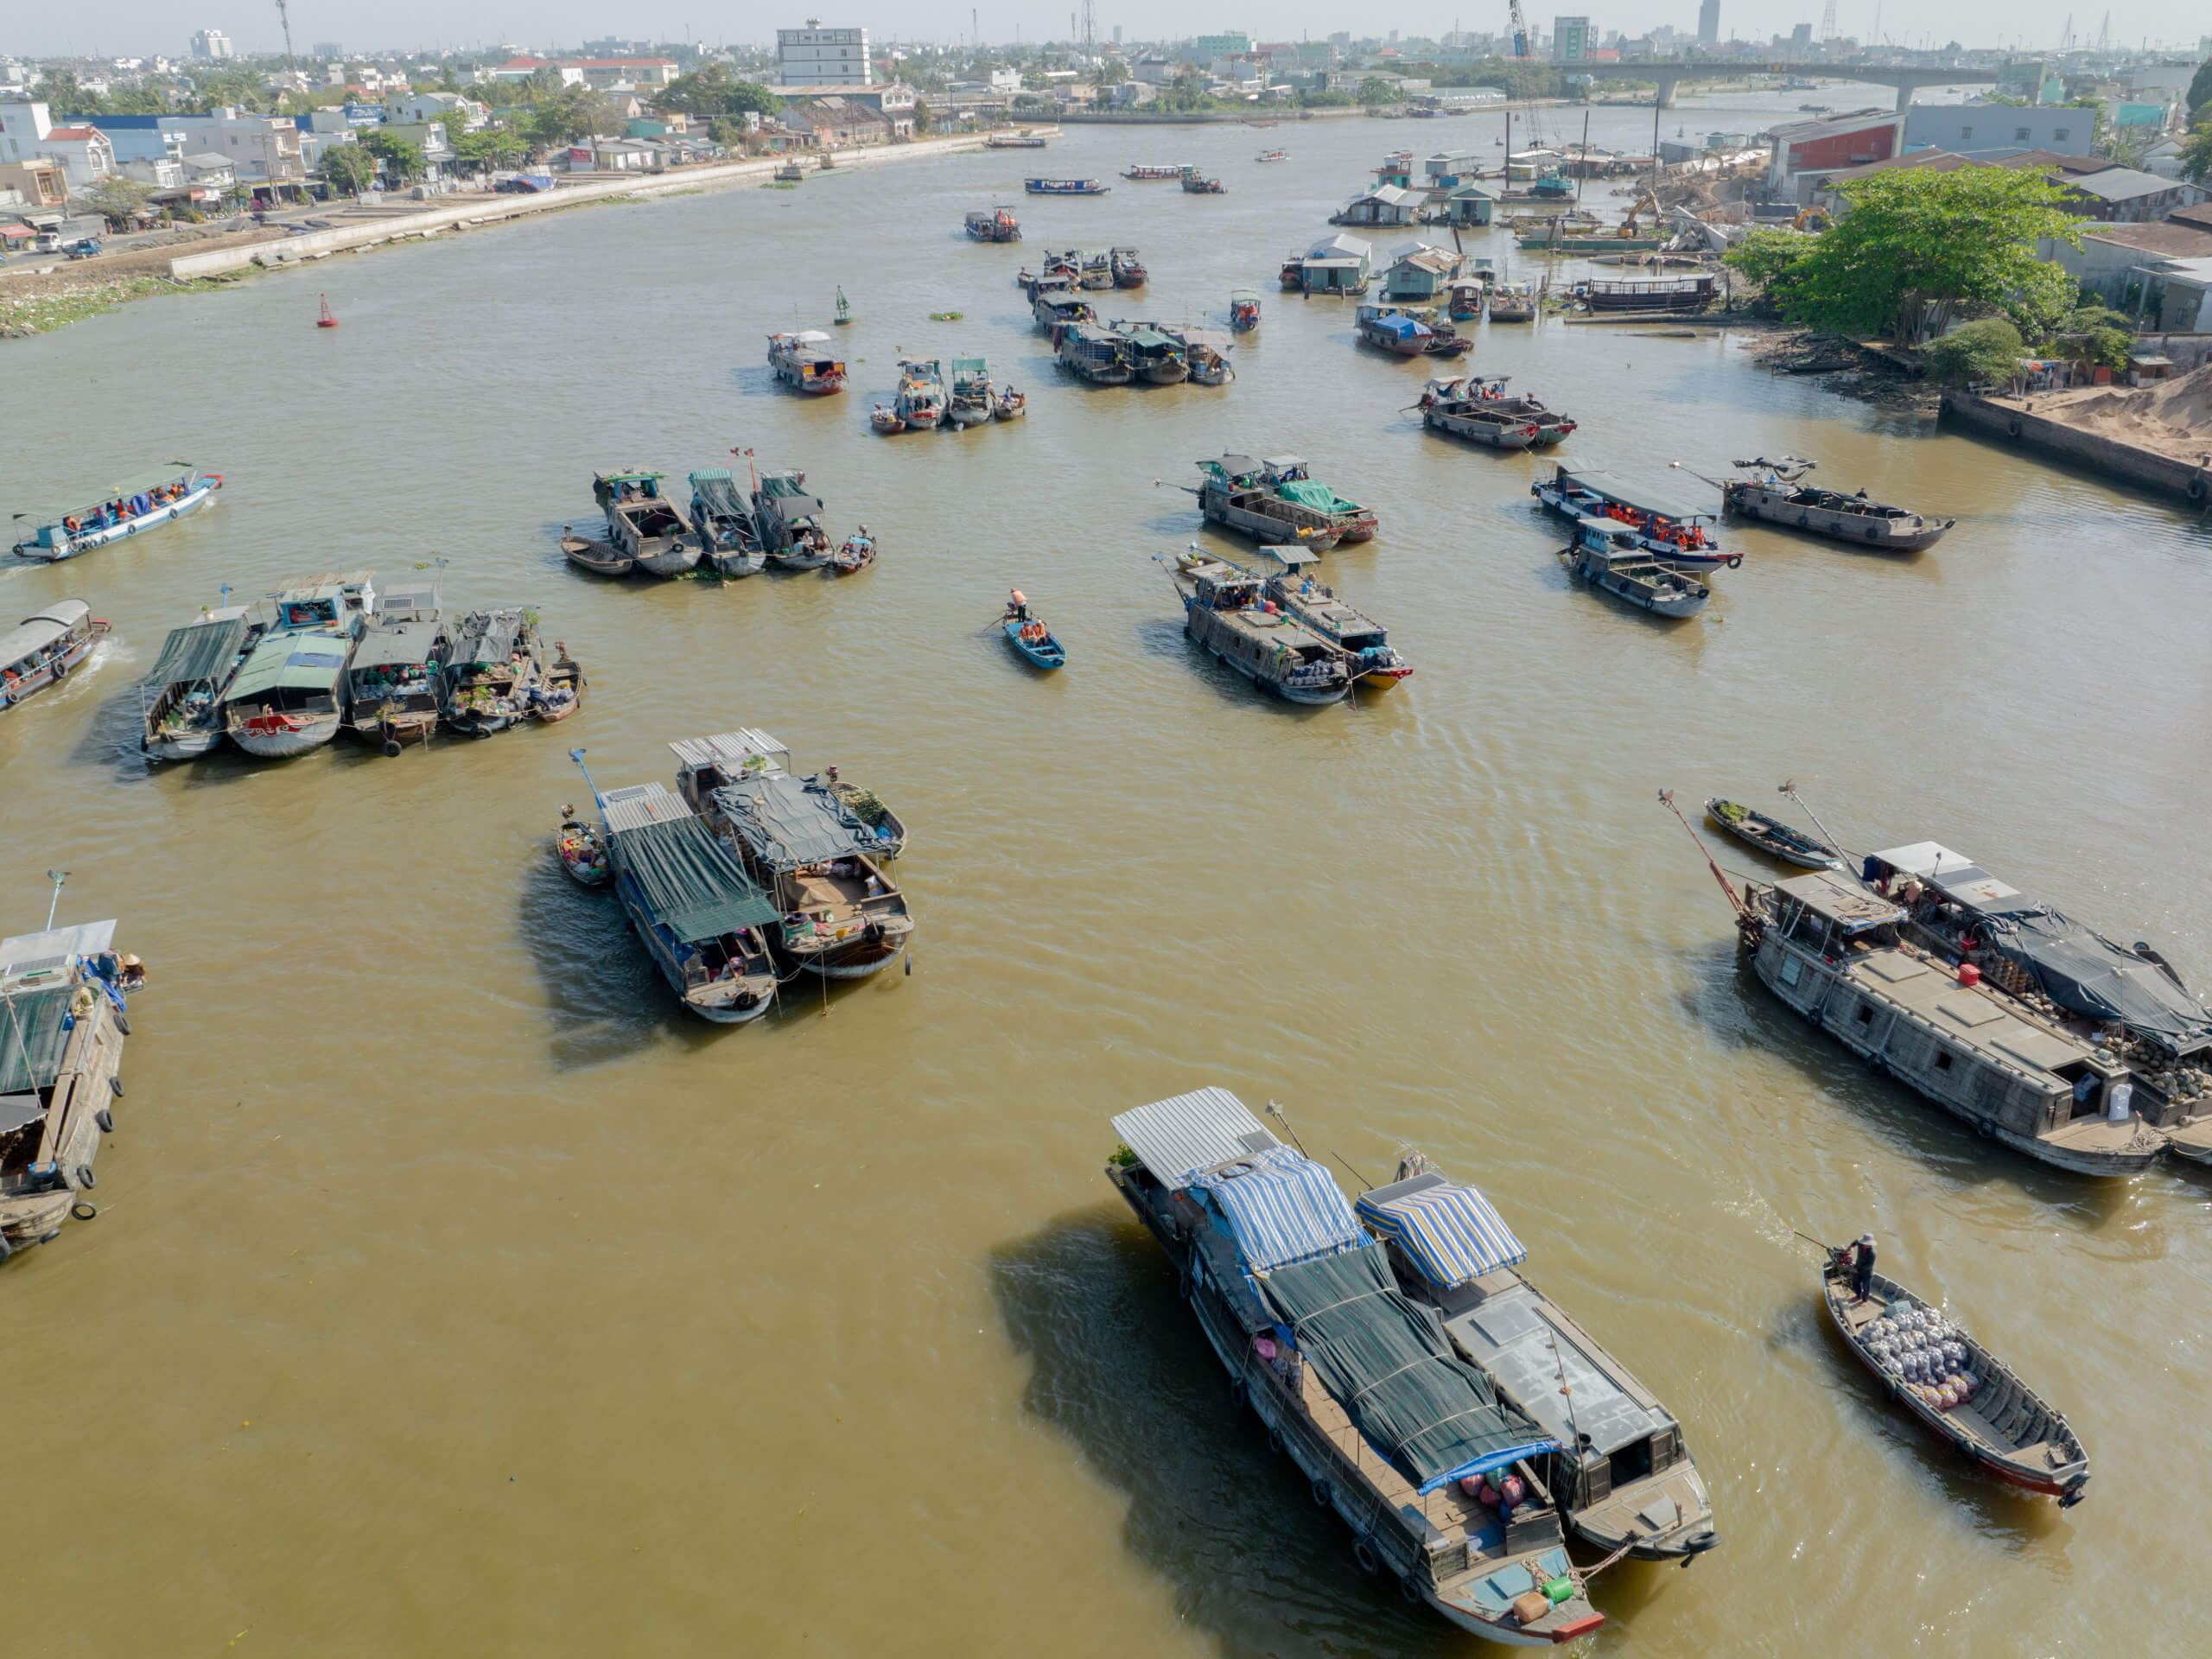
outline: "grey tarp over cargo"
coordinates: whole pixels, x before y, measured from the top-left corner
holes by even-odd
[[[219,619],[207,619],[170,632],[152,669],[145,677],[149,685],[164,688],[212,680],[230,664],[244,640],[250,624],[242,614]]]
[[[874,839],[825,788],[786,773],[764,773],[714,791],[715,804],[760,862],[773,869],[787,870],[849,856],[866,847]]]
[[[2178,1057],[2212,1046],[2212,1016],[2155,963],[2122,948],[2044,904],[1997,914],[1984,910],[1978,918],[1990,946],[2030,975],[2044,994],[2063,1007],[2094,1020],[2120,1022],[2144,1039]]]
[[[745,496],[730,473],[725,469],[695,471],[689,477],[702,512],[720,518],[750,518],[751,510]]]
[[[766,925],[779,919],[779,912],[734,857],[695,817],[684,817],[612,830],[614,855],[624,874],[635,880],[653,918],[686,944],[707,941],[747,927]]]

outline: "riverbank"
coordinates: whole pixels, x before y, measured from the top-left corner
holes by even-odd
[[[2029,397],[1986,397],[1960,390],[1943,393],[1940,408],[1947,421],[2049,460],[2085,468],[2107,483],[2116,480],[2162,496],[2177,497],[2202,507],[2212,496],[2212,439],[2199,432],[2179,437],[2138,430],[2121,437],[2102,402],[2116,396],[2110,388],[2075,394],[2043,394]]]

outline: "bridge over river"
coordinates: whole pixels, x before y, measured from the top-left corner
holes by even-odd
[[[1685,80],[1736,79],[1750,74],[1776,74],[1854,80],[1896,88],[1897,111],[1907,110],[1917,88],[1942,86],[1994,84],[1995,71],[1959,67],[1927,67],[1781,61],[1630,60],[1585,62],[1565,66],[1568,73],[1597,79],[1657,81],[1659,88],[1658,107],[1673,107],[1677,86]]]

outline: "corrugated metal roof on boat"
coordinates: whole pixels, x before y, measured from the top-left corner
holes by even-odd
[[[620,789],[601,794],[601,805],[608,830],[612,833],[639,829],[650,823],[674,822],[695,816],[684,802],[657,783]]]
[[[1190,1173],[1280,1143],[1232,1092],[1217,1086],[1211,1086],[1119,1114],[1111,1120],[1117,1135],[1155,1177],[1169,1186],[1180,1186]]]
[[[753,756],[787,762],[789,748],[776,738],[755,728],[740,728],[731,733],[671,741],[669,746],[686,767],[725,767],[741,770]]]

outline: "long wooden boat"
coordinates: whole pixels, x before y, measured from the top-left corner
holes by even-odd
[[[1056,286],[1042,288],[1033,305],[1033,315],[1039,328],[1046,333],[1056,349],[1066,333],[1076,326],[1096,323],[1096,308],[1071,289]]]
[[[1427,383],[1415,407],[1425,411],[1440,404],[1453,404],[1457,413],[1468,414],[1468,405],[1483,418],[1495,417],[1508,425],[1516,421],[1533,423],[1535,429],[1529,448],[1547,448],[1563,441],[1578,429],[1580,423],[1562,411],[1554,410],[1535,395],[1509,393],[1510,376],[1434,377]]]
[[[1150,385],[1179,385],[1191,377],[1184,343],[1149,322],[1123,323],[1116,321],[1112,329],[1121,341],[1134,378]]]
[[[345,670],[346,725],[364,739],[378,744],[386,756],[396,756],[408,742],[427,742],[439,721],[444,697],[444,673],[451,643],[435,588],[416,591],[388,591],[365,622]]]
[[[1025,191],[1031,195],[1052,196],[1094,196],[1106,194],[1110,188],[1095,179],[1068,179],[1032,178],[1025,181]]]
[[[1879,1272],[1872,1275],[1871,1294],[1864,1302],[1854,1300],[1843,1251],[1831,1251],[1821,1267],[1821,1294],[1829,1318],[1852,1352],[1877,1376],[1891,1398],[1983,1472],[2030,1492],[2056,1497],[2063,1509],[2082,1502],[2089,1476],[2088,1457],[2068,1421],[1961,1326]]]
[[[827,532],[821,523],[824,502],[805,491],[805,473],[793,469],[774,469],[760,473],[752,499],[755,531],[766,560],[780,569],[802,571],[823,569],[834,555]]]
[[[224,483],[221,474],[203,474],[190,461],[176,461],[106,486],[84,500],[18,516],[28,530],[11,549],[20,557],[48,563],[57,562],[168,523],[208,505]]]
[[[1180,324],[1154,324],[1157,330],[1176,343],[1180,349],[1190,384],[1208,386],[1224,385],[1235,378],[1235,371],[1228,358],[1234,344],[1230,336],[1217,330]]]
[[[589,889],[605,886],[613,873],[604,836],[590,824],[576,817],[572,806],[563,806],[561,823],[553,843],[556,859],[565,874],[578,885]]]
[[[1226,561],[1188,551],[1176,555],[1167,569],[1185,613],[1185,636],[1260,688],[1296,704],[1327,704],[1341,701],[1351,693],[1351,661],[1342,650],[1266,600],[1260,578]]]
[[[1308,463],[1302,457],[1287,454],[1262,459],[1262,477],[1268,486],[1284,499],[1326,514],[1338,527],[1340,545],[1351,545],[1371,541],[1379,531],[1379,518],[1376,512],[1338,494],[1332,488],[1312,478]]]
[[[775,380],[808,395],[825,395],[841,391],[847,379],[846,365],[830,348],[830,336],[823,330],[791,331],[768,334],[767,359]]]
[[[1082,290],[1103,291],[1116,287],[1110,251],[1101,251],[1082,256],[1077,283]]]
[[[1710,599],[1710,588],[1691,574],[1655,559],[1629,532],[1597,520],[1584,520],[1577,524],[1575,539],[1559,555],[1571,577],[1666,620],[1684,620],[1699,614]]]
[[[987,135],[984,140],[984,147],[988,149],[1042,149],[1048,146],[1046,136],[1025,130],[1015,133],[994,133]]]
[[[1228,454],[1195,463],[1206,476],[1199,487],[1183,486],[1198,498],[1204,518],[1268,545],[1293,544],[1316,554],[1327,551],[1343,540],[1349,525],[1337,515],[1281,495],[1268,479],[1264,464],[1248,455]]]
[[[343,711],[342,687],[347,659],[377,602],[372,578],[365,573],[327,577],[274,594],[276,625],[257,641],[220,696],[220,715],[226,734],[237,747],[258,759],[290,758],[330,742],[340,726]]]
[[[692,490],[691,518],[702,543],[702,562],[723,577],[734,578],[758,573],[766,563],[748,498],[728,468],[703,468],[690,473],[688,480]]]
[[[960,357],[953,359],[945,412],[953,426],[961,427],[988,423],[995,417],[996,399],[988,360],[981,357]]]
[[[1708,820],[1718,829],[1777,859],[1808,869],[1840,869],[1840,859],[1821,842],[1783,821],[1738,803],[1713,797],[1703,803]]]
[[[121,1054],[130,1029],[124,1001],[130,971],[111,947],[116,922],[105,920],[0,939],[0,1263],[18,1251],[54,1240],[67,1218],[88,1219],[98,1212],[88,1192],[98,1184],[92,1166],[124,1090],[119,1077]]]
[[[1273,1446],[1309,1481],[1313,1499],[1347,1522],[1356,1563],[1457,1626],[1508,1646],[1554,1646],[1591,1634],[1604,1624],[1568,1555],[1560,1514],[1534,1464],[1563,1448],[1454,1350],[1427,1311],[1410,1303],[1394,1275],[1385,1247],[1368,1234],[1326,1171],[1281,1144],[1225,1090],[1210,1088],[1121,1114],[1112,1121],[1122,1144],[1105,1166],[1105,1176],[1168,1256],[1202,1332],[1229,1374],[1231,1401],[1259,1416]],[[1476,1495],[1496,1479],[1501,1501],[1489,1507]]]
[[[1057,359],[1064,368],[1096,385],[1121,385],[1131,383],[1136,373],[1128,341],[1111,329],[1085,321],[1055,328]]]
[[[1505,283],[1496,285],[1491,290],[1488,306],[1488,319],[1492,324],[1532,322],[1536,319],[1537,308],[1534,290],[1526,283]]]
[[[1314,582],[1310,576],[1294,571],[1268,577],[1264,592],[1282,609],[1344,652],[1356,683],[1375,691],[1386,690],[1413,674],[1413,669],[1389,642],[1385,628],[1339,597],[1332,588]]]
[[[1109,249],[1109,264],[1114,284],[1118,289],[1133,289],[1146,286],[1148,282],[1148,273],[1140,257],[1138,248],[1122,245]]]
[[[987,210],[970,212],[965,217],[964,228],[970,239],[984,243],[1005,243],[1021,239],[1021,231],[1016,217],[1005,207],[998,206]]]
[[[611,541],[575,534],[573,525],[564,524],[559,544],[567,560],[590,573],[611,578],[632,575],[636,569],[636,559],[615,547]]]
[[[468,613],[453,633],[445,669],[445,699],[442,713],[448,728],[472,737],[486,738],[531,717],[531,694],[543,678],[543,652],[534,613],[516,607]]]
[[[92,616],[87,601],[73,598],[62,600],[27,618],[0,637],[0,712],[4,712],[37,692],[64,680],[90,656],[98,635],[106,632],[109,624]]]
[[[1592,278],[1580,287],[1583,298],[1593,312],[1649,310],[1692,311],[1705,309],[1716,297],[1717,276],[1709,271],[1699,274],[1648,279]]]
[[[639,570],[664,578],[677,576],[696,566],[702,554],[700,541],[678,505],[665,496],[662,486],[663,474],[647,470],[594,474],[594,495],[606,517],[609,541],[620,553],[631,556]]]
[[[617,894],[650,958],[688,1012],[715,1024],[744,1024],[761,1018],[776,1002],[779,979],[765,940],[779,926],[776,906],[686,804],[655,783],[596,793]]]
[[[1125,180],[1147,181],[1172,181],[1180,179],[1187,169],[1184,164],[1132,164],[1121,174]]]
[[[1065,652],[1041,619],[1029,613],[1026,601],[1016,592],[1001,620],[1001,629],[1009,644],[1026,659],[1040,669],[1055,670],[1065,665]]]
[[[1730,480],[1720,486],[1724,505],[1731,512],[1877,552],[1911,553],[1931,547],[1957,520],[1929,518],[1909,510],[1870,500],[1864,489],[1853,495],[1815,487],[1802,482],[1815,464],[1794,456],[1771,462],[1762,458],[1734,462],[1737,468],[1755,472],[1755,476]]]
[[[1418,405],[1426,429],[1491,448],[1508,450],[1526,449],[1537,443],[1544,425],[1537,415],[1529,410],[1509,411],[1499,399],[1465,396],[1459,381],[1432,382]]]
[[[1414,315],[1396,306],[1363,304],[1357,308],[1356,328],[1362,340],[1395,354],[1404,356],[1456,356],[1472,349],[1472,340],[1460,335],[1446,322]]]
[[[934,429],[947,421],[948,397],[942,363],[937,359],[901,359],[900,378],[893,404],[894,413],[908,429],[919,430]]]
[[[791,758],[785,744],[758,728],[741,728],[728,734],[673,741],[669,746],[678,758],[678,791],[697,808],[715,787],[765,772],[792,772]],[[830,764],[808,779],[823,785],[843,813],[858,843],[877,861],[896,860],[906,849],[909,832],[902,819],[872,790],[842,778],[839,766]]]
[[[142,753],[151,761],[184,760],[207,753],[224,735],[219,713],[220,695],[274,617],[273,609],[264,607],[227,607],[205,612],[194,622],[170,632],[154,665],[142,681]]]
[[[1718,541],[1718,514],[1671,488],[1663,478],[1657,480],[1570,462],[1558,462],[1554,476],[1532,482],[1529,491],[1546,509],[1572,522],[1598,518],[1633,536],[1637,543],[1663,563],[1684,569],[1740,568],[1744,555]]]

